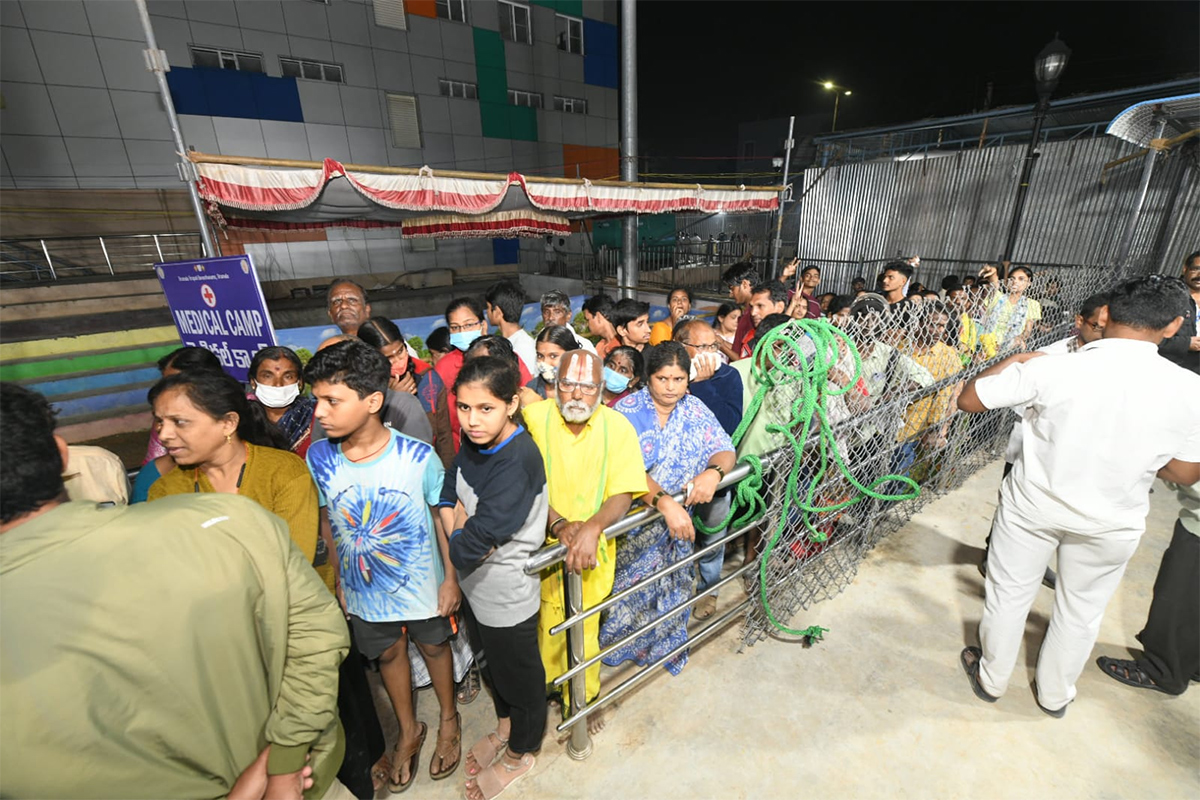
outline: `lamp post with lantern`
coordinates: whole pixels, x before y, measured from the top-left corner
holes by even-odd
[[[1037,157],[1037,145],[1050,104],[1050,99],[1070,58],[1071,50],[1056,34],[1055,38],[1041,50],[1034,62],[1034,71],[1038,98],[1030,140],[1025,155],[1009,228],[1001,260],[1011,260],[1020,226],[1025,205],[1034,161]]]

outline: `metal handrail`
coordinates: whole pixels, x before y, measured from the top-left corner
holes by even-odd
[[[547,568],[560,563],[565,559],[567,547],[559,542],[542,548],[529,557],[524,568],[526,574],[535,575]],[[603,533],[607,539],[612,540],[635,528],[661,517],[661,512],[651,508],[647,508],[632,513],[606,528]],[[750,474],[752,470],[748,463],[742,463],[731,469],[717,485],[718,490],[731,486]],[[681,502],[687,495],[682,492],[672,495],[672,499]],[[763,464],[776,457],[775,452],[762,457]]]
[[[557,687],[567,682],[571,707],[577,712],[558,726],[559,732],[571,728],[567,751],[569,756],[578,760],[590,756],[592,745],[587,726],[576,723],[622,694],[648,674],[650,670],[690,645],[705,638],[739,613],[748,604],[748,600],[692,636],[690,640],[589,705],[586,700],[586,679],[581,673],[604,655],[586,657],[584,645],[584,622],[630,592],[624,591],[589,609],[582,608],[582,575],[564,569],[564,621],[554,627],[554,631],[565,631],[567,640],[568,671],[553,680]],[[562,563],[567,552],[566,546],[557,543],[538,550],[526,562],[524,572],[534,575],[547,568]],[[629,531],[663,516],[656,509],[648,508],[630,514],[604,530],[607,539],[615,540]],[[652,576],[656,579],[690,564],[725,541],[746,532],[752,525],[731,534]],[[717,490],[733,486],[751,474],[752,469],[749,463],[736,464],[718,483]],[[695,602],[695,598],[667,612],[666,619],[679,614]],[[769,464],[786,451],[778,450],[761,457],[763,464]],[[714,588],[724,585],[748,570],[751,565],[746,565],[734,575],[718,583]],[[671,496],[679,503],[687,496],[681,492]],[[650,627],[661,623],[663,616],[650,622]]]
[[[155,263],[202,254],[200,234],[184,232],[178,233],[120,234],[104,236],[16,237],[0,239],[0,277],[12,280],[44,281],[43,273],[48,272],[50,281],[56,281],[70,274],[114,277],[117,273],[134,274],[145,271]]]

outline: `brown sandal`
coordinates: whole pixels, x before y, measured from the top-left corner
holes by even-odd
[[[387,785],[392,771],[392,764],[390,759],[386,753],[373,765],[371,772],[371,776],[373,788],[377,793]]]
[[[409,778],[406,782],[393,782],[389,774],[388,789],[391,794],[399,794],[410,788],[414,781],[424,743],[427,735],[427,724],[420,722],[421,729],[416,748],[405,756],[401,756],[399,749],[399,740],[396,747],[397,758],[393,768],[407,761],[410,773]]]
[[[430,763],[430,777],[434,780],[442,780],[453,774],[457,769],[461,760],[461,715],[456,712],[456,731],[449,743],[450,752],[445,751],[446,741],[442,736],[442,728],[439,724],[437,744],[435,751]],[[445,767],[448,757],[453,754],[453,762],[449,768]],[[435,766],[440,763],[443,768],[435,773]],[[449,721],[443,718],[442,722]]]

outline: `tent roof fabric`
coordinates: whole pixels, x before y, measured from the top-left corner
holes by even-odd
[[[603,216],[676,212],[737,213],[773,212],[778,208],[780,187],[722,187],[697,185],[578,180],[527,176],[514,172],[507,175],[348,165],[329,159],[319,163],[216,156],[192,152],[187,155],[197,166],[199,194],[218,209],[230,226],[272,228],[401,226],[405,236],[537,236],[568,231],[572,220]]]

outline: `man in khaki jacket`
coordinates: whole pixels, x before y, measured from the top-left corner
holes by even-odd
[[[286,523],[248,499],[230,495],[179,496],[130,507],[100,508],[89,502],[68,502],[62,480],[67,452],[44,397],[7,382],[0,385],[0,699],[5,733],[0,738],[0,795],[8,797],[290,797],[349,797],[336,779],[344,746],[336,712],[338,666],[348,649],[348,636],[337,602],[290,540]]]

